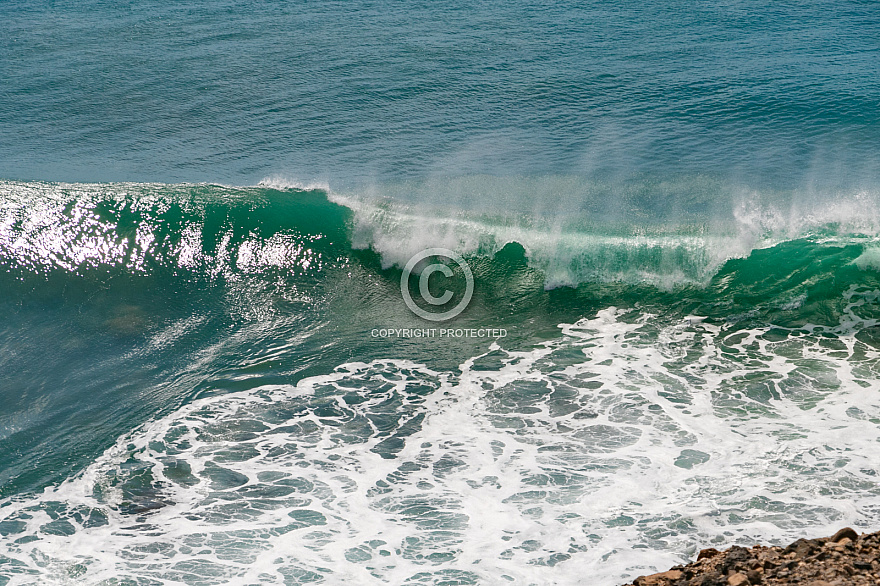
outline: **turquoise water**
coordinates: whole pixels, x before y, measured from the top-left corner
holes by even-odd
[[[848,525],[873,530],[879,521],[876,445],[880,438],[880,224],[877,7],[869,2],[612,5],[356,3],[3,3],[0,7],[0,550],[0,584],[578,584],[616,584],[690,558],[700,547],[787,541]],[[403,298],[450,293],[452,307],[468,293],[461,266],[425,281],[401,279],[412,255],[438,247],[459,255],[473,277],[473,296],[459,315],[439,324],[414,315]]]

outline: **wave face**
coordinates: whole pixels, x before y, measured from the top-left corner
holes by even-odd
[[[798,216],[745,205],[732,225],[699,222],[591,223],[574,213],[564,225],[527,217],[511,203],[504,212],[431,206],[332,191],[321,185],[286,186],[277,180],[254,188],[196,184],[74,184],[3,182],[0,221],[0,363],[5,374],[0,390],[0,561],[6,584],[136,582],[206,584],[244,583],[483,584],[576,583],[589,566],[597,584],[613,584],[682,560],[707,543],[787,542],[804,531],[824,533],[844,523],[866,528],[879,522],[874,454],[880,418],[880,252],[867,197]],[[429,327],[407,309],[400,292],[401,267],[411,253],[429,246],[444,246],[464,255],[475,277],[473,300],[450,327],[505,329],[502,338],[425,338],[376,336],[374,332]]]
[[[491,256],[510,243],[523,248],[530,266],[542,272],[547,289],[593,283],[651,284],[667,290],[684,285],[706,286],[729,259],[747,257],[753,250],[799,239],[826,243],[869,242],[880,233],[880,203],[877,192],[859,192],[822,198],[796,191],[759,193],[699,177],[680,177],[674,181],[658,182],[645,178],[629,183],[625,194],[616,193],[607,185],[597,185],[574,177],[504,178],[482,176],[450,181],[382,185],[382,195],[332,192],[329,199],[354,211],[352,241],[355,248],[368,248],[380,253],[384,266],[403,266],[413,254],[430,247],[443,247],[465,254]],[[665,196],[687,194],[691,205],[683,207]],[[462,202],[463,194],[478,196]]]
[[[543,299],[568,298],[576,311],[580,302],[629,294],[681,311],[693,304],[739,306],[746,312],[776,302],[795,310],[792,300],[810,301],[827,289],[832,297],[851,287],[873,283],[880,233],[875,198],[867,193],[836,199],[833,204],[791,207],[786,212],[756,199],[742,202],[725,225],[693,215],[690,222],[653,220],[640,223],[596,222],[592,213],[559,217],[520,213],[512,203],[505,212],[408,204],[393,196],[376,198],[332,192],[326,185],[295,186],[268,180],[259,186],[238,188],[204,184],[67,184],[4,182],[0,229],[0,256],[10,297],[91,299],[112,287],[138,289],[144,283],[164,288],[247,289],[254,303],[230,303],[236,312],[269,311],[257,292],[272,292],[317,308],[329,282],[353,267],[389,284],[411,256],[430,247],[444,247],[467,257],[474,266],[479,295],[501,297],[508,305],[535,297]],[[526,180],[515,187],[522,195],[537,184]],[[557,178],[554,189],[573,186]]]

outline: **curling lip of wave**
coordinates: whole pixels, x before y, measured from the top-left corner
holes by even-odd
[[[480,213],[405,202],[389,198],[366,197],[327,191],[329,200],[353,210],[352,246],[356,248],[371,248],[380,254],[384,267],[403,266],[412,255],[427,248],[444,247],[463,254],[492,255],[511,242],[522,246],[531,266],[544,272],[546,289],[592,282],[648,283],[667,290],[679,285],[705,286],[729,259],[748,257],[754,250],[767,248],[789,240],[806,239],[828,245],[870,242],[880,236],[880,207],[874,197],[865,192],[839,198],[832,203],[774,205],[761,202],[757,194],[747,194],[733,207],[729,218],[705,218],[701,220],[605,224],[577,214],[558,215],[547,218],[518,214]]]
[[[52,266],[74,272],[103,264],[117,264],[137,272],[165,262],[186,270],[203,270],[213,263],[212,275],[226,269],[255,273],[266,267],[314,269],[331,256],[346,256],[350,249],[371,249],[379,254],[384,268],[404,265],[413,254],[430,247],[445,247],[466,255],[491,256],[512,242],[520,244],[531,267],[543,272],[545,289],[593,282],[649,284],[668,290],[677,285],[706,286],[727,261],[791,239],[807,238],[819,245],[842,245],[848,242],[871,243],[879,232],[869,193],[801,213],[784,214],[771,206],[744,203],[735,210],[730,223],[601,226],[578,217],[543,219],[539,217],[456,211],[386,199],[373,199],[334,192],[327,185],[269,178],[256,187],[227,187],[210,184],[70,184],[1,182],[7,196],[0,206],[0,253],[24,269],[39,272]],[[865,270],[875,265],[868,254],[855,264]]]

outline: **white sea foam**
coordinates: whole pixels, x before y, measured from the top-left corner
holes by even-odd
[[[801,535],[824,535],[843,525],[867,528],[879,523],[876,450],[880,435],[880,351],[852,335],[878,324],[861,313],[880,299],[880,292],[851,290],[846,314],[838,328],[748,329],[710,323],[695,316],[663,326],[652,315],[610,309],[562,328],[561,336],[530,351],[510,352],[496,346],[452,372],[439,372],[402,359],[340,365],[332,374],[305,379],[295,386],[276,386],[201,399],[122,438],[82,474],[33,497],[8,499],[0,504],[1,549],[13,584],[87,582],[142,577],[162,583],[219,584],[285,583],[370,584],[581,584],[612,585],[687,559],[700,547],[761,542],[785,543]]]
[[[772,203],[773,198],[750,192],[725,196],[740,203],[720,215],[696,218],[685,214],[657,220],[624,212],[608,216],[578,209],[578,194],[597,200],[597,188],[572,177],[498,179],[480,176],[445,182],[435,181],[413,186],[388,185],[356,193],[333,191],[327,182],[307,182],[279,176],[265,178],[260,185],[273,188],[326,191],[330,200],[353,211],[351,239],[354,248],[371,248],[380,254],[384,267],[403,266],[415,253],[438,246],[467,255],[493,255],[511,242],[523,246],[530,266],[543,272],[546,289],[592,282],[649,283],[668,290],[677,285],[705,285],[726,261],[793,238],[810,237],[827,243],[875,242],[880,230],[880,213],[875,194],[864,192],[815,203]],[[126,263],[133,271],[145,270],[163,224],[153,221],[172,201],[198,216],[209,195],[188,193],[189,186],[121,183],[109,185],[2,182],[8,197],[0,205],[0,247],[35,268],[62,267],[70,271],[106,264]],[[240,265],[250,271],[297,264],[307,269],[319,261],[301,256],[309,251],[287,234],[277,234],[272,242],[246,242],[239,252]],[[202,249],[199,224],[184,225],[178,247],[172,253],[180,267],[191,269],[203,264],[222,271],[235,252],[228,249],[230,232],[220,240],[211,260]],[[94,212],[98,202],[108,199],[150,217],[138,226],[133,238],[121,238],[113,221]],[[222,201],[255,197],[254,188],[228,188],[212,195]],[[677,189],[695,191],[719,187],[694,180],[689,184],[655,187],[662,193]],[[868,254],[856,263],[862,268],[873,265]],[[414,202],[406,200],[407,189],[415,190]]]
[[[742,193],[734,209],[734,217],[741,231],[769,238],[774,242],[802,237],[820,231],[846,235],[855,234],[867,236],[880,235],[880,203],[877,192],[860,191],[852,194],[826,195],[820,198],[812,198],[781,204],[756,192]]]
[[[451,249],[463,254],[492,255],[511,242],[524,247],[530,265],[544,272],[547,289],[589,282],[649,283],[668,290],[677,285],[705,285],[727,260],[749,256],[752,251],[797,238],[817,238],[827,243],[871,240],[880,233],[880,208],[875,194],[864,192],[821,199],[744,191],[719,194],[728,207],[709,215],[669,214],[662,218],[647,218],[644,213],[611,212],[595,201],[604,192],[573,177],[532,178],[500,178],[472,177],[444,182],[432,181],[416,185],[388,185],[353,194],[327,191],[331,200],[354,211],[352,243],[355,248],[371,248],[380,254],[384,267],[403,266],[416,252],[435,247]],[[661,192],[676,189],[695,191],[720,187],[694,180],[686,184],[654,187]],[[578,203],[593,208],[579,210]]]
[[[635,233],[615,234],[563,228],[532,219],[476,216],[462,213],[448,214],[436,209],[416,209],[408,205],[389,202],[379,203],[333,193],[332,200],[354,211],[352,245],[356,248],[371,248],[380,254],[384,267],[403,266],[416,252],[435,247],[447,248],[463,254],[492,255],[511,242],[523,246],[530,265],[544,272],[547,289],[590,282],[650,283],[665,288],[680,284],[705,284],[726,260],[747,255],[755,246],[754,239],[705,233],[701,230],[686,229],[663,234],[640,230]]]
[[[852,262],[862,270],[880,270],[880,245],[873,244],[865,247],[863,253]]]
[[[312,191],[319,190],[329,193],[330,189],[329,182],[322,180],[317,180],[305,181],[281,174],[276,174],[262,179],[257,186],[279,189],[294,189],[302,191]]]

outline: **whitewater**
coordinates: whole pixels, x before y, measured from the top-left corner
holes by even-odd
[[[96,344],[105,358],[83,365],[82,394],[55,393],[37,408],[23,400],[4,417],[6,493],[0,506],[7,583],[145,581],[200,584],[249,583],[577,583],[589,567],[592,584],[619,582],[685,560],[701,546],[789,541],[806,529],[822,534],[843,523],[866,528],[877,522],[874,452],[880,408],[878,386],[876,236],[810,220],[798,238],[776,242],[766,228],[762,248],[713,250],[716,240],[692,234],[646,238],[573,233],[568,239],[600,243],[626,269],[639,259],[668,286],[623,281],[618,273],[574,272],[577,288],[553,285],[537,247],[548,241],[559,247],[559,232],[520,229],[513,220],[453,217],[437,239],[385,202],[347,206],[326,189],[140,184],[107,185],[7,183],[0,244],[5,262],[6,318],[6,372],[33,373],[42,357],[23,350],[37,338],[74,362]],[[386,252],[439,244],[458,247],[476,270],[475,301],[453,325],[499,333],[499,338],[376,337],[370,331],[414,329],[425,324],[406,309],[397,290],[401,266]],[[28,461],[69,462],[82,441],[112,444],[82,469],[34,479]],[[81,440],[82,403],[90,404],[87,424],[115,417],[125,432]],[[699,284],[683,278],[680,249],[703,250]],[[487,249],[445,235],[491,233]],[[21,321],[39,325],[37,331],[9,337]],[[365,247],[360,234],[380,234]],[[57,426],[47,438],[39,429]]]

